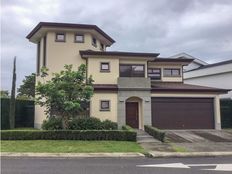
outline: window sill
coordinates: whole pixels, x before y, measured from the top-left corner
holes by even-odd
[[[100,70],[101,73],[110,73],[110,70]]]
[[[100,109],[100,111],[110,111],[110,109]]]
[[[65,40],[55,40],[55,42],[65,42]]]
[[[181,75],[177,75],[175,76],[162,76],[165,77],[183,77]]]
[[[84,43],[84,41],[74,41],[74,43]]]

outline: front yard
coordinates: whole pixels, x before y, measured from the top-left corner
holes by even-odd
[[[4,140],[2,141],[1,142],[1,152],[22,152],[53,153],[84,153],[105,152],[137,152],[144,153],[144,149],[137,144],[136,142],[120,141],[88,141],[66,140],[23,140],[11,141]]]

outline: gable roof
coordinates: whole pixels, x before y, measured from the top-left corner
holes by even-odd
[[[46,22],[40,22],[26,37],[28,39],[29,39],[43,27],[54,28],[64,28],[81,29],[92,29],[96,31],[112,43],[113,43],[116,41],[114,40],[102,30],[97,26],[96,25],[84,24],[65,23]]]
[[[177,55],[170,56],[170,58],[175,58],[179,59],[186,58],[194,59],[193,62],[198,64],[202,66],[203,65],[207,65],[208,63],[202,60],[188,54],[183,52],[184,53],[175,54]]]

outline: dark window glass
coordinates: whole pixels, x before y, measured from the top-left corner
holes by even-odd
[[[108,62],[102,62],[101,65],[101,71],[109,71],[110,70],[110,66]]]
[[[181,72],[180,69],[171,69],[165,68],[164,71],[164,76],[171,76],[169,77],[181,76]]]
[[[104,48],[104,44],[101,43],[101,49],[103,52]]]
[[[96,38],[93,37],[92,40],[92,45],[96,47],[97,46],[97,42]]]
[[[161,78],[161,69],[159,68],[149,68],[148,71],[148,78],[149,76],[151,80],[160,80]]]
[[[65,34],[63,33],[56,33],[56,41],[59,42],[64,42],[65,40]]]
[[[144,70],[144,65],[120,65],[120,77],[145,77]]]
[[[84,35],[78,34],[76,34],[75,37],[75,42],[82,43],[84,43]]]
[[[40,40],[37,45],[37,75],[41,74],[40,73]]]
[[[110,101],[106,100],[102,101],[101,100],[100,106],[100,110],[110,110]]]

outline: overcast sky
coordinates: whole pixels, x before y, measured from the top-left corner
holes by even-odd
[[[25,37],[40,21],[53,22],[63,22],[91,24],[96,24],[103,30],[113,38],[116,42],[109,50],[131,51],[138,52],[155,52],[160,53],[162,57],[171,56],[178,53],[185,52],[210,63],[230,59],[232,59],[232,0],[133,0],[39,0],[1,0],[1,89],[11,89],[12,67],[13,57],[17,55],[17,85],[21,84],[21,82],[25,75],[28,75],[35,71],[36,53],[36,48],[34,44],[29,42]]]

